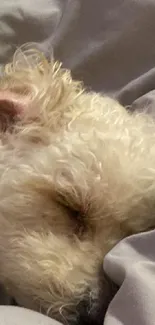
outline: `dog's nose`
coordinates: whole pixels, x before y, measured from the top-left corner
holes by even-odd
[[[94,302],[94,305],[90,306],[90,301],[88,301],[84,300],[86,301],[81,301],[78,307],[78,311],[77,315],[76,325],[103,325],[104,316],[105,312],[104,311],[101,307],[99,302]]]
[[[82,301],[81,300],[79,304],[77,307],[77,320],[76,325],[103,325],[105,315],[107,311],[109,304],[118,290],[118,286],[116,285],[108,278],[104,276],[103,280],[101,281],[103,285],[100,286],[98,297],[97,297],[93,300],[92,301],[88,294],[88,298]]]

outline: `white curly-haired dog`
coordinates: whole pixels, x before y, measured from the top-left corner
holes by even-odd
[[[6,66],[3,76],[0,81],[0,116],[1,138],[0,149],[0,281],[21,305],[38,310],[68,324],[102,324],[102,317],[95,317],[101,289],[100,270],[104,255],[122,238],[131,234],[154,228],[155,224],[155,121],[145,113],[130,113],[114,100],[102,95],[85,91],[79,82],[73,81],[69,72],[61,68],[60,64],[52,61],[48,63],[42,54],[29,51],[15,56],[12,64]],[[87,321],[80,313],[80,306],[88,313]],[[104,294],[104,279],[103,282],[103,296]]]

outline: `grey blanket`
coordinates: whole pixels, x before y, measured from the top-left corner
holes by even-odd
[[[118,98],[120,102],[134,110],[146,109],[151,114],[155,114],[155,1],[151,0],[34,0],[1,0],[0,5],[0,63],[2,64],[8,61],[15,49],[20,45],[26,42],[37,42],[38,46],[49,56],[53,49],[55,57],[63,62],[64,66],[71,69],[74,77],[83,80],[87,88],[99,91],[103,91]],[[106,257],[103,265],[106,273],[120,288],[110,304],[104,321],[104,325],[155,325],[155,310],[154,306],[155,296],[155,231],[133,236],[119,243]],[[14,313],[14,322],[10,323],[6,310],[0,308],[0,324],[21,324],[21,317],[23,310]],[[47,324],[47,320],[41,319],[40,324]],[[35,319],[31,322],[29,318],[28,324],[35,323]],[[2,296],[2,304],[5,302]],[[35,324],[39,324],[37,319]]]

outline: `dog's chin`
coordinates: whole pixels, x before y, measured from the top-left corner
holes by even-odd
[[[77,319],[69,324],[74,325],[103,325],[104,319],[109,305],[111,301],[115,295],[118,290],[118,286],[111,281],[103,272],[103,265],[102,267],[102,272],[100,272],[99,281],[99,289],[97,297],[93,300],[93,291],[92,293],[90,289],[89,295],[87,292],[87,299],[84,300],[79,303],[77,307]]]

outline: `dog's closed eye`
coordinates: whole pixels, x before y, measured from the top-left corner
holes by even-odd
[[[88,220],[88,215],[89,207],[88,203],[84,208],[84,205],[82,203],[78,205],[73,202],[74,201],[69,200],[69,202],[67,201],[67,197],[62,194],[59,193],[56,199],[67,211],[69,217],[73,222],[74,227],[75,225],[74,232],[77,236],[81,238],[82,237],[90,230],[90,226]]]

